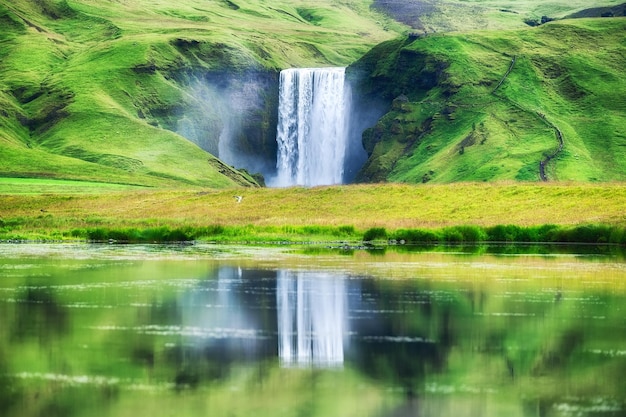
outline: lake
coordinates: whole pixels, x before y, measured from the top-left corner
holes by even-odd
[[[0,244],[0,415],[5,416],[451,416],[626,416],[626,262],[622,252],[609,248],[584,248],[572,251],[561,248],[437,248],[417,249],[398,247],[358,250],[309,246],[267,248],[202,244],[185,246],[146,245]]]

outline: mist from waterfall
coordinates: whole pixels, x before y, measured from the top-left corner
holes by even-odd
[[[342,366],[344,359],[344,338],[347,333],[347,298],[344,280],[335,279],[330,275],[280,271],[277,280],[277,307],[279,358],[282,366]]]
[[[270,185],[280,187],[298,185],[309,186],[339,184],[344,182],[344,172],[349,143],[349,135],[350,93],[345,82],[345,68],[302,68],[282,70],[280,76],[277,140],[278,147],[277,158],[277,174],[275,179],[269,181]]]

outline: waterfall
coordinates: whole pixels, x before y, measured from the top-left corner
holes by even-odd
[[[304,365],[327,366],[342,366],[344,358],[344,337],[346,333],[347,307],[345,284],[343,280],[334,279],[323,274],[310,274],[281,271],[278,276],[277,287],[277,308],[279,357],[283,366],[300,366]]]
[[[343,183],[345,160],[349,140],[347,117],[349,113],[349,94],[344,82],[345,68],[305,68],[282,70],[280,75],[277,139],[278,146],[277,163],[277,175],[273,185],[280,186],[302,185],[307,186],[338,184]]]

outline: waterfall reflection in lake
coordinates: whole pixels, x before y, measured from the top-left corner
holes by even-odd
[[[347,334],[346,322],[347,318],[345,285],[343,279],[322,273],[297,273],[289,271],[279,271],[277,282],[277,309],[279,356],[282,364],[286,366],[311,364],[325,366],[341,366],[344,359],[344,339]]]
[[[344,277],[321,272],[267,271],[243,270],[239,268],[224,267],[218,270],[216,281],[203,282],[201,288],[190,291],[181,297],[181,306],[183,310],[183,329],[187,329],[186,334],[202,341],[197,343],[204,349],[221,358],[224,364],[229,359],[258,359],[276,354],[283,366],[304,366],[331,367],[342,366],[344,359],[344,349],[347,344],[347,297]],[[268,318],[275,313],[275,319]]]
[[[358,254],[330,256],[251,259],[250,255],[220,259],[213,251],[208,257],[186,252],[200,249],[180,247],[159,254],[154,248],[129,247],[77,249],[68,257],[48,252],[41,256],[26,247],[0,247],[0,415],[10,417],[53,415],[76,416],[178,415],[289,416],[301,414],[316,416],[511,416],[515,417],[558,416],[623,416],[625,411],[626,329],[623,307],[626,301],[626,270],[623,259],[563,255],[545,256],[503,256],[455,254]]]

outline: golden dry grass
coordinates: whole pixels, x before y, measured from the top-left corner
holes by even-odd
[[[308,188],[207,190],[203,189],[122,191],[93,194],[10,194],[0,195],[0,217],[8,226],[10,219],[19,219],[23,227],[55,228],[59,230],[93,226],[114,227],[168,226],[172,227],[213,225],[230,226],[333,226],[350,225],[359,230],[375,227],[384,227],[390,230],[401,228],[436,228],[458,225],[475,225],[484,227],[509,224],[524,226],[551,224],[560,225],[601,224],[622,226],[626,224],[626,184],[613,184],[458,183],[446,185],[356,185]],[[239,204],[234,197],[238,193],[244,198]]]

